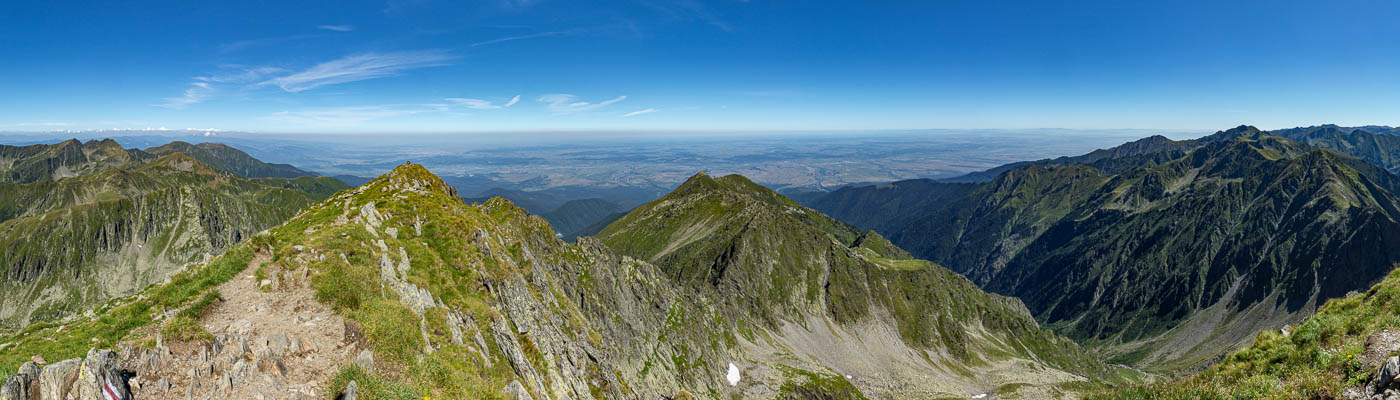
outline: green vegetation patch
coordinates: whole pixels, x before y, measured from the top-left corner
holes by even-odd
[[[867,398],[844,377],[836,374],[814,372],[792,368],[784,367],[783,370],[787,378],[779,389],[777,398],[783,400],[867,400]]]
[[[1319,310],[1287,336],[1275,330],[1259,333],[1250,346],[1230,355],[1218,364],[1197,375],[1188,378],[1132,386],[1093,394],[1090,399],[1191,398],[1206,399],[1266,399],[1341,398],[1345,388],[1365,382],[1373,371],[1362,364],[1358,357],[1364,350],[1365,340],[1370,334],[1386,329],[1400,329],[1400,276],[1400,271],[1394,271],[1367,292],[1327,301]]]
[[[180,308],[207,290],[231,279],[248,266],[253,256],[252,247],[246,244],[231,250],[207,264],[173,276],[170,282],[146,290],[147,296],[113,300],[95,310],[97,317],[92,320],[66,325],[48,322],[32,324],[24,329],[0,338],[0,365],[19,365],[35,354],[54,361],[82,357],[90,348],[110,348],[122,340],[131,339],[135,330],[152,324],[154,316],[163,309]],[[217,292],[211,291],[192,304],[167,323],[176,326],[170,329],[173,337],[201,338],[203,329],[198,325],[197,317],[210,304],[219,298]]]

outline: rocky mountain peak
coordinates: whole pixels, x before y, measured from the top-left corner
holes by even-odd
[[[452,197],[458,197],[456,189],[446,183],[439,177],[420,164],[415,164],[410,161],[396,167],[385,175],[367,185],[387,184],[389,190],[408,190],[421,191],[446,195]]]

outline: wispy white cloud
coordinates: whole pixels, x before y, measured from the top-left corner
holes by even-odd
[[[364,53],[351,55],[316,65],[302,72],[267,80],[263,85],[274,85],[288,92],[299,92],[327,85],[345,83],[391,76],[409,70],[446,65],[455,57],[444,51],[432,50],[408,51],[382,53]]]
[[[471,47],[477,47],[495,44],[505,42],[519,40],[545,37],[562,36],[569,35],[573,33],[572,31],[551,31],[547,32],[543,32],[521,35],[507,36],[470,44]]]
[[[622,117],[630,117],[653,113],[661,111],[655,108],[648,108],[641,110],[635,111],[624,114]]]
[[[578,96],[570,94],[545,94],[536,100],[546,104],[546,109],[556,115],[562,115],[594,110],[625,100],[628,97],[624,95],[616,98],[597,103],[593,103],[579,100]]]
[[[487,100],[467,98],[448,98],[444,100],[469,108],[482,110],[507,108],[515,104],[520,100],[520,96],[516,95],[504,104],[495,104],[491,101]]]
[[[175,109],[183,109],[193,104],[199,103],[211,97],[214,91],[213,87],[209,83],[196,81],[191,83],[189,87],[184,91],[182,96],[164,98],[162,103],[155,104],[156,106]]]
[[[354,30],[356,28],[352,25],[318,25],[317,27],[318,29],[334,31],[339,32],[349,32]]]
[[[222,91],[238,91],[247,85],[285,71],[274,67],[247,67],[236,65],[224,65],[220,71],[206,76],[194,77],[188,86],[180,96],[164,98],[162,103],[155,104],[155,106],[176,109],[182,109],[207,100],[213,97]]]
[[[242,84],[256,82],[269,76],[281,73],[287,71],[281,68],[264,66],[256,67],[247,67],[239,65],[224,65],[222,71],[206,76],[192,78],[196,81],[211,83],[223,83]]]

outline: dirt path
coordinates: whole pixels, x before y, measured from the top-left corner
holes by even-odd
[[[353,341],[347,340],[344,320],[314,298],[314,291],[304,270],[287,271],[270,262],[264,269],[267,278],[261,283],[253,275],[270,257],[259,255],[242,274],[216,288],[223,299],[209,307],[201,323],[215,338],[210,342],[162,343],[151,349],[125,349],[123,357],[137,374],[132,386],[134,397],[140,399],[326,399],[324,385],[338,367],[351,361],[359,350]]]

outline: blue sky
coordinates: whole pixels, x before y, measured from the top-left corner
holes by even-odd
[[[1277,128],[1325,123],[1400,125],[1400,38],[1393,20],[1400,12],[1397,2],[1185,1],[966,2],[609,0],[597,1],[495,0],[477,2],[396,0],[313,2],[252,1],[6,2],[0,21],[0,131],[148,128],[208,128],[265,132],[474,132],[628,130],[834,130],[941,128],[1096,128],[1221,129],[1241,124]]]

